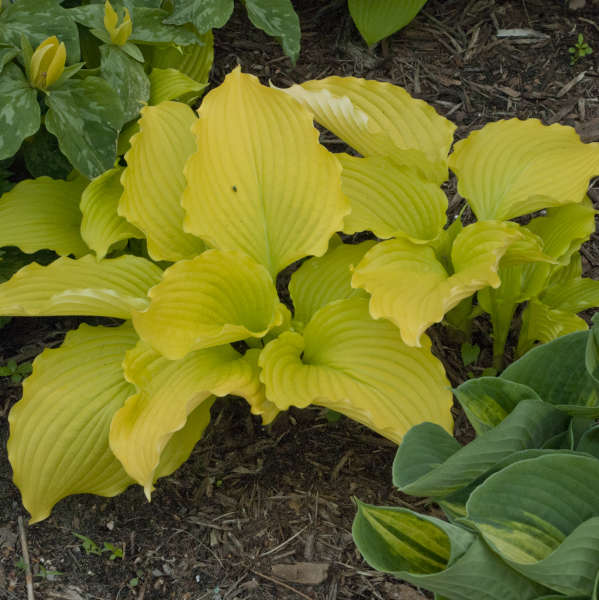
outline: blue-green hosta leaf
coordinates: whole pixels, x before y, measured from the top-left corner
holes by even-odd
[[[453,445],[446,439],[450,436],[433,423],[424,423],[415,427],[407,433],[396,455],[393,467],[393,482],[402,492],[414,495],[440,498],[453,494],[490,470],[500,461],[521,450],[541,448],[546,440],[567,428],[568,417],[548,404],[535,400],[521,400],[499,425],[480,436],[470,443],[448,456]],[[442,443],[446,450],[438,460],[438,450],[431,450],[434,444]]]
[[[118,46],[105,44],[100,47],[102,76],[118,94],[123,107],[124,121],[130,121],[139,115],[139,110],[148,100],[150,96],[150,82],[144,70],[143,65],[133,59],[123,52]]]
[[[45,125],[48,130],[58,138],[59,147],[78,171],[91,178],[96,177],[115,165],[118,132],[124,121],[122,105],[116,93],[105,80],[95,77],[88,77],[83,80],[69,80],[61,87],[48,93],[46,99],[49,109],[46,115]]]
[[[129,324],[114,328],[93,327],[83,324],[78,330],[69,332],[61,348],[44,350],[34,361],[32,375],[25,380],[23,388],[23,399],[12,408],[9,417],[11,433],[8,443],[9,458],[14,472],[14,480],[22,495],[23,503],[31,515],[31,522],[36,522],[46,518],[56,502],[68,495],[78,493],[92,493],[107,496],[114,496],[133,483],[109,448],[109,428],[114,414],[135,390],[134,386],[125,381],[121,365],[126,351],[136,345],[137,335]]]
[[[232,14],[234,5],[233,0],[178,0],[172,13],[164,22],[166,23],[180,25],[187,23],[193,23],[197,30],[202,34],[211,29],[223,27],[227,22]]]
[[[131,396],[120,411],[115,415],[110,432],[110,447],[133,479],[143,486],[149,499],[162,451],[174,434],[184,426],[189,415],[204,402],[212,403],[212,395],[221,396],[232,394],[246,397],[251,404],[260,403],[264,398],[264,390],[258,378],[258,370],[256,364],[242,356],[229,345],[215,347],[190,353],[182,360],[172,361],[165,358],[142,341],[128,353],[123,364],[127,380],[135,384],[138,393]],[[195,444],[203,433],[201,429],[196,432]],[[208,424],[209,416],[208,412],[204,427]]]
[[[532,349],[524,356],[507,367],[499,377],[526,385],[537,392],[544,402],[570,409],[580,408],[595,411],[599,405],[597,390],[597,384],[592,378],[585,365],[585,359],[588,331],[572,333]]]
[[[321,405],[346,415],[398,443],[412,425],[425,421],[437,422],[448,431],[452,431],[452,418],[449,411],[451,399],[442,365],[430,352],[430,340],[425,337],[422,348],[409,347],[402,342],[399,331],[389,321],[372,319],[368,312],[368,301],[364,298],[353,297],[331,302],[316,312],[301,334],[294,332],[285,332],[266,345],[260,356],[261,378],[265,384],[267,397],[282,410],[292,405],[303,408],[311,404]]]
[[[361,35],[369,46],[374,44],[401,29],[411,22],[427,1],[425,0],[373,0],[348,0],[348,7],[353,20]]]
[[[351,287],[351,269],[354,265],[358,264],[364,255],[376,242],[369,240],[356,245],[342,244],[327,252],[324,256],[311,258],[303,263],[298,270],[292,274],[289,289],[294,308],[294,321],[304,327],[318,310],[330,302],[358,295],[366,297],[366,292]]]
[[[39,105],[37,99],[37,92],[31,87],[20,69],[14,64],[8,64],[0,74],[0,160],[14,156],[19,149],[24,139],[32,135],[39,129],[41,121]]]
[[[81,237],[80,228],[82,215],[79,206],[82,192],[88,181],[81,177],[72,181],[55,180],[45,176],[35,179],[28,179],[20,182],[0,198],[0,246],[16,246],[28,254],[45,249],[53,250],[60,255],[70,255],[81,256],[88,253],[89,249]]]
[[[80,209],[83,215],[81,222],[81,236],[90,248],[95,252],[98,259],[103,259],[109,251],[110,247],[117,242],[131,238],[144,239],[143,234],[135,227],[118,215],[117,210],[119,200],[123,192],[123,188],[120,182],[123,167],[117,167],[104,173],[93,181],[86,187],[81,196]]]
[[[515,572],[496,556],[483,541],[464,529],[432,517],[401,508],[371,506],[360,502],[353,525],[352,532],[357,547],[367,562],[376,569],[391,573],[397,577],[436,593],[435,597],[456,600],[534,600],[547,590]]]
[[[280,40],[284,52],[291,60],[294,65],[299,55],[301,33],[299,19],[290,0],[246,0],[245,4],[249,19],[254,26],[262,30],[267,34]]]
[[[482,534],[486,542],[511,566],[526,576],[564,594],[575,595],[592,593],[599,560],[599,460],[591,456],[559,453],[516,462],[489,478],[473,492],[467,504],[467,518]]]
[[[25,35],[33,49],[51,35],[56,35],[60,41],[65,43],[67,54],[67,63],[79,62],[80,54],[79,37],[77,27],[68,11],[63,8],[57,0],[18,0],[14,2],[3,2],[2,18],[0,20],[0,40],[8,42],[17,47],[21,47],[21,35]]]
[[[525,385],[494,377],[481,377],[466,381],[453,390],[474,429],[479,435],[499,425],[503,420],[515,407],[521,401],[527,399],[542,400],[535,391]]]
[[[62,257],[45,267],[35,263],[27,265],[14,274],[10,280],[0,285],[0,314],[14,316],[42,316],[75,315],[102,316],[130,319],[132,310],[145,308],[149,302],[147,291],[161,279],[162,271],[151,261],[131,255],[124,255],[118,258],[98,261],[89,253],[78,260]]]

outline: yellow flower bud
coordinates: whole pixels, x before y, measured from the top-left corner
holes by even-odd
[[[132,31],[132,23],[128,9],[125,8],[125,12],[123,20],[121,24],[117,26],[118,20],[118,15],[108,0],[105,1],[104,21],[104,25],[107,32],[109,33],[112,43],[116,45],[121,46],[125,44],[130,36]]]
[[[31,58],[29,73],[30,73],[30,82],[32,86],[42,90],[46,89],[58,80],[62,74],[64,70],[66,59],[66,48],[64,43],[59,41],[55,35],[44,40],[36,49]]]

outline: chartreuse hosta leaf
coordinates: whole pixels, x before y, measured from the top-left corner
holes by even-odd
[[[148,243],[148,253],[155,260],[173,261],[194,256],[204,249],[202,241],[192,235],[183,233],[182,227],[184,214],[181,204],[181,198],[185,185],[183,170],[184,164],[197,147],[190,129],[196,118],[191,108],[183,103],[165,102],[157,106],[149,106],[142,109],[139,123],[140,131],[131,138],[131,147],[125,156],[127,166],[121,180],[124,191],[119,203],[118,213],[144,233]]]
[[[488,124],[457,143],[448,164],[458,177],[458,191],[469,203],[478,219],[508,219],[549,207],[581,202],[585,197],[590,177],[599,174],[599,143],[583,144],[573,128],[555,124],[546,127],[537,120],[531,119],[524,121],[513,119]]]
[[[427,0],[404,0],[400,2],[393,0],[348,0],[348,7],[353,20],[361,35],[369,46],[374,44],[401,29],[411,22],[425,4]]]
[[[134,313],[133,320],[135,327],[141,337],[169,359],[181,359],[190,351],[242,340],[249,337],[261,338],[273,327],[282,323],[284,317],[274,284],[267,270],[242,252],[208,250],[192,260],[180,261],[166,270],[161,282],[148,292],[152,302],[146,311]]]
[[[468,519],[481,533],[486,542],[510,565],[524,575],[557,591],[569,595],[592,595],[599,557],[599,462],[595,457],[566,454],[554,454],[520,461],[505,468],[488,479],[472,493],[467,504]]]
[[[134,346],[138,339],[130,324],[115,328],[105,328],[83,325],[76,331],[69,332],[61,348],[45,350],[33,363],[33,374],[25,380],[23,387],[23,399],[12,408],[9,418],[11,432],[8,444],[9,457],[14,473],[14,480],[21,492],[23,503],[31,515],[31,522],[40,521],[48,516],[54,504],[67,495],[78,493],[91,493],[109,496],[117,495],[133,482],[109,448],[108,439],[110,424],[114,414],[136,389],[124,379],[121,365],[126,351]]]
[[[370,311],[374,318],[388,318],[400,328],[402,338],[407,345],[417,346],[424,331],[431,325],[442,320],[443,316],[463,299],[486,286],[498,287],[500,283],[497,271],[502,258],[514,261],[542,259],[540,239],[513,222],[485,221],[466,226],[456,237],[451,250],[452,273],[448,272],[430,245],[416,244],[405,238],[400,238],[382,242],[369,251],[355,269],[351,286],[364,288],[371,294]]]
[[[432,419],[448,430],[452,431],[451,398],[441,363],[430,352],[430,341],[426,338],[422,348],[410,348],[403,343],[398,330],[386,320],[375,321],[369,316],[367,299],[354,297],[329,303],[316,312],[301,335],[294,332],[284,332],[275,340],[267,344],[260,356],[261,378],[265,385],[267,397],[282,410],[292,405],[302,408],[314,403],[340,412],[397,442],[413,424]]]
[[[219,346],[190,353],[182,360],[170,361],[142,341],[127,354],[124,364],[125,376],[138,390],[115,415],[110,432],[110,447],[131,477],[144,487],[146,495],[149,499],[162,452],[174,433],[183,428],[189,415],[203,403],[212,404],[212,395],[223,396],[231,393],[247,398],[250,403],[259,404],[264,396],[263,387],[258,378],[258,371],[255,365],[228,345]],[[204,429],[197,429],[195,440],[190,440],[189,453],[202,434]],[[205,423],[206,427],[209,419],[209,411]]]
[[[149,78],[150,84],[150,92],[149,103],[153,105],[161,104],[161,102],[178,99],[184,97],[186,101],[197,98],[208,83],[200,83],[174,68],[162,69],[158,68],[154,68],[150,74]]]
[[[312,258],[306,261],[292,274],[289,289],[294,308],[294,320],[296,327],[302,329],[319,309],[332,301],[351,297],[356,295],[366,297],[366,292],[351,287],[351,268],[360,262],[366,252],[376,244],[372,239],[355,245],[347,244],[342,244],[329,251],[324,257]]]
[[[72,181],[54,180],[48,177],[21,181],[0,198],[0,246],[17,246],[26,253],[32,253],[44,249],[51,249],[61,255],[69,255],[82,256],[90,251],[81,236],[80,229],[82,216],[79,206],[82,192],[88,182],[85,178],[80,177]]]
[[[352,528],[354,540],[359,550],[367,562],[375,569],[391,573],[402,579],[437,593],[439,597],[460,600],[536,600],[547,589],[528,580],[506,565],[479,539],[466,530],[442,520],[401,508],[373,506],[358,501],[358,509]]]
[[[255,77],[243,73],[237,68],[227,76],[223,84],[206,95],[198,112],[200,117],[193,127],[197,142],[197,151],[186,164],[185,173],[188,184],[183,197],[183,206],[186,212],[185,230],[202,238],[213,247],[222,250],[241,250],[266,267],[273,277],[289,264],[307,255],[321,255],[325,253],[329,239],[335,231],[341,230],[343,218],[349,211],[348,202],[341,190],[340,174],[341,168],[337,161],[318,141],[318,133],[313,124],[311,113],[281,91],[262,86]]]
[[[153,263],[143,258],[127,255],[98,262],[89,254],[76,260],[64,256],[45,267],[32,263],[22,268],[8,281],[0,285],[0,314],[15,316],[41,316],[74,315],[102,316],[129,319],[133,310],[143,310],[148,304],[147,291],[161,279],[162,271]]]
[[[81,222],[81,236],[89,247],[95,252],[98,259],[103,259],[114,243],[131,238],[143,239],[143,235],[139,230],[117,214],[118,203],[123,191],[120,179],[123,171],[123,167],[117,167],[106,172],[94,180],[86,187],[81,196],[80,208],[83,215]]]
[[[438,237],[446,221],[447,198],[437,185],[423,180],[414,170],[399,166],[384,157],[375,156],[364,158],[355,157],[345,154],[336,154],[343,168],[342,175],[342,189],[350,200],[352,211],[345,219],[343,232],[352,233],[366,230],[371,231],[379,238],[386,238],[403,236],[416,243],[423,241],[430,241]]]
[[[400,164],[415,168],[428,180],[441,184],[447,177],[447,156],[453,140],[454,124],[437,114],[433,107],[423,101],[415,99],[403,88],[388,83],[351,77],[332,76],[321,80],[312,80],[299,85],[294,85],[284,91],[311,109],[316,120],[364,156],[385,156]]]

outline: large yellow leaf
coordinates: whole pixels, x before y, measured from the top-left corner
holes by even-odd
[[[0,314],[11,316],[46,316],[69,315],[103,316],[126,319],[130,318],[132,310],[141,310],[148,305],[147,291],[160,280],[162,272],[155,264],[143,258],[127,255],[112,259],[105,259],[99,262],[90,254],[76,260],[65,256],[44,267],[34,262],[22,268],[7,282],[0,284]]]
[[[332,234],[342,228],[343,217],[349,212],[348,201],[341,192],[340,167],[334,156],[318,143],[318,133],[313,124],[311,114],[281,91],[262,86],[255,77],[243,73],[237,68],[225,78],[225,82],[205,96],[199,111],[200,118],[194,127],[198,149],[184,168],[188,183],[182,203],[186,211],[185,229],[207,241],[212,247],[224,250],[242,250],[267,268],[273,277],[287,265],[307,255],[323,255]]]
[[[364,288],[371,294],[370,312],[374,318],[387,318],[400,328],[402,338],[409,346],[419,346],[422,334],[431,325],[442,320],[443,316],[463,299],[486,286],[498,287],[501,282],[497,272],[502,258],[510,252],[510,246],[515,246],[516,250],[510,258],[514,262],[525,259],[527,250],[534,261],[543,257],[533,235],[514,223],[509,222],[488,221],[478,222],[463,228],[454,240],[451,254],[452,272],[448,272],[436,256],[434,250],[429,245],[418,245],[401,238],[382,242],[369,251],[356,268],[352,280],[352,286]]]
[[[260,356],[261,378],[265,384],[267,397],[281,409],[286,409],[290,406],[306,407],[310,404],[322,405],[344,414],[398,443],[411,426],[424,421],[436,422],[452,433],[452,419],[450,411],[452,398],[441,362],[430,353],[430,341],[426,337],[422,348],[409,347],[404,344],[398,330],[386,320],[374,321],[368,313],[368,301],[363,298],[351,298],[333,302],[320,309],[307,326],[303,335],[288,331],[267,345]]]
[[[467,199],[478,219],[508,219],[550,207],[582,202],[585,196],[590,178],[599,174],[599,143],[583,144],[573,128],[556,124],[546,126],[536,119],[524,120],[512,119],[487,124],[481,129],[472,133],[464,140],[457,142],[449,161],[449,166],[458,176],[458,192]]]
[[[330,250],[322,257],[313,257],[306,261],[292,274],[289,286],[290,295],[293,302],[295,327],[300,329],[308,323],[316,311],[330,302],[335,300],[347,298],[357,295],[367,296],[365,292],[351,287],[351,268],[358,264],[368,250],[375,245],[374,239],[357,244],[342,244]]]
[[[284,316],[273,281],[265,268],[241,252],[231,251],[208,250],[193,260],[180,261],[165,271],[162,281],[148,292],[152,302],[146,311],[133,313],[133,322],[141,338],[158,350],[166,357],[172,359],[181,359],[190,351],[228,343],[252,337],[261,338],[273,327],[282,323]]]
[[[411,22],[426,2],[426,0],[349,0],[348,7],[353,20],[360,33],[366,42],[370,46],[398,31]]]
[[[172,68],[163,69],[157,68],[153,68],[149,76],[150,86],[150,94],[149,103],[155,105],[165,101],[174,100],[183,96],[187,102],[197,98],[208,85],[208,82],[200,83],[176,69]]]
[[[432,106],[421,100],[415,99],[403,88],[389,83],[350,77],[333,76],[320,80],[312,80],[299,85],[293,85],[285,91],[310,109],[316,120],[364,156],[386,156],[399,164],[413,167],[421,172],[425,179],[439,184],[447,178],[447,156],[452,143],[455,125],[437,113]]]
[[[131,238],[144,238],[143,234],[117,213],[118,203],[123,191],[120,179],[123,169],[122,167],[117,167],[104,173],[90,183],[82,193],[80,207],[83,217],[81,224],[81,236],[90,248],[95,252],[98,259],[104,258],[114,243]]]
[[[71,181],[55,180],[48,177],[40,177],[36,179],[22,181],[0,198],[0,246],[18,246],[23,252],[32,253],[44,249],[53,250],[60,255],[69,255],[82,256],[90,251],[81,236],[80,229],[82,215],[79,206],[82,192],[88,182],[85,178],[81,177]]]
[[[9,458],[14,471],[14,480],[21,493],[24,505],[31,514],[31,522],[36,522],[46,518],[56,502],[68,495],[79,493],[91,493],[113,497],[133,482],[109,449],[109,427],[114,414],[134,390],[133,386],[125,381],[121,366],[126,351],[135,345],[138,337],[128,324],[115,328],[90,327],[82,324],[77,331],[69,332],[61,349],[45,349],[33,362],[33,374],[24,381],[23,398],[12,408],[9,418],[11,431],[8,447]]]
[[[344,154],[336,155],[343,167],[342,178],[342,189],[350,200],[352,212],[345,218],[343,232],[352,233],[368,230],[373,232],[377,237],[386,238],[403,236],[415,242],[432,240],[439,236],[446,221],[447,198],[438,185],[423,180],[415,170],[401,167],[382,157],[359,158]]]
[[[157,106],[142,107],[139,123],[140,131],[130,138],[131,147],[125,156],[127,166],[121,180],[124,191],[119,203],[118,213],[144,233],[148,242],[148,252],[154,260],[174,261],[195,256],[204,249],[202,241],[182,230],[184,212],[181,206],[181,198],[185,185],[183,167],[188,158],[196,149],[195,140],[190,128],[197,119],[191,108],[184,103],[164,102]]]
[[[183,429],[189,415],[203,403],[212,404],[212,395],[223,396],[231,393],[248,398],[249,402],[260,402],[264,395],[263,387],[259,380],[257,366],[227,345],[201,350],[188,354],[184,359],[175,361],[167,360],[143,341],[127,354],[124,364],[126,378],[136,385],[138,392],[129,398],[114,418],[110,432],[110,447],[131,477],[143,486],[149,500],[162,452],[175,433]],[[187,456],[204,431],[200,428],[188,434],[196,439],[188,439],[184,446]],[[200,422],[207,426],[210,413],[206,410]]]

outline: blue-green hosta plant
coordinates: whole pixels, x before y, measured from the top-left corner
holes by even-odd
[[[285,91],[314,111],[315,119],[362,155],[336,154],[342,166],[343,191],[351,201],[352,211],[343,222],[346,234],[368,230],[384,241],[371,248],[353,270],[352,285],[370,293],[370,314],[376,318],[386,318],[398,326],[407,345],[418,345],[423,332],[434,323],[443,321],[465,331],[468,341],[472,318],[483,311],[490,313],[494,334],[494,363],[500,368],[505,344],[517,304],[530,301],[522,316],[521,353],[538,341],[545,342],[566,333],[587,328],[576,313],[599,304],[599,282],[581,277],[580,246],[595,231],[594,210],[586,195],[589,179],[599,173],[599,144],[582,144],[574,129],[559,125],[544,126],[537,120],[507,120],[490,123],[457,143],[449,156],[455,126],[437,114],[428,103],[412,99],[406,91],[391,84],[350,78],[331,77],[294,86]],[[458,218],[446,228],[448,200],[438,186],[448,178],[448,166],[457,176],[459,194],[466,200],[477,221],[464,227]],[[538,213],[526,226],[515,223],[513,218]],[[478,291],[478,306],[471,305]]]
[[[411,22],[425,5],[427,0],[348,0],[348,7],[352,18],[356,26],[366,43],[370,46],[402,29]]]
[[[404,494],[430,497],[445,511],[448,521],[402,508],[378,507],[359,502],[353,528],[354,539],[368,564],[426,589],[447,600],[556,600],[560,598],[596,600],[599,593],[599,424],[599,378],[599,319],[591,331],[571,333],[534,349],[506,369],[500,378],[485,377],[468,381],[454,390],[478,434],[475,440],[463,446],[432,422],[418,425],[406,434],[393,464],[393,482]]]
[[[0,240],[29,252],[46,247],[61,255],[49,265],[29,264],[0,286],[0,315],[97,315],[124,320],[118,327],[83,326],[68,334],[61,348],[45,350],[33,363],[33,374],[25,380],[23,398],[11,411],[8,449],[15,480],[34,522],[46,518],[54,504],[66,495],[85,492],[112,496],[137,481],[149,497],[156,479],[175,470],[188,456],[207,425],[214,396],[233,394],[244,397],[266,424],[287,407],[317,404],[345,414],[397,442],[415,422],[432,421],[452,432],[451,395],[441,362],[431,354],[428,337],[419,348],[406,345],[394,323],[370,317],[366,292],[350,288],[351,268],[375,242],[347,246],[336,236],[351,208],[341,189],[340,162],[319,143],[312,113],[284,92],[261,85],[258,80],[237,69],[204,98],[197,115],[187,104],[168,101],[143,108],[138,131],[131,139],[125,167],[114,167],[89,183],[81,177],[62,182],[45,177],[21,182],[0,199]],[[289,287],[294,313],[280,301],[275,283],[279,273],[295,261],[313,255],[293,275]],[[148,250],[137,255],[126,251],[137,237]]]
[[[113,166],[117,156],[117,140],[124,125],[138,117],[140,108],[146,103],[155,104],[163,100],[178,98],[188,101],[199,96],[205,86],[212,61],[212,39],[210,31],[201,36],[195,29],[163,22],[171,13],[160,8],[161,0],[130,0],[126,2],[78,3],[83,5],[65,9],[58,0],[5,0],[0,6],[0,159],[11,159],[21,149],[31,175],[46,174],[63,177],[74,168],[87,177],[96,177]]]

